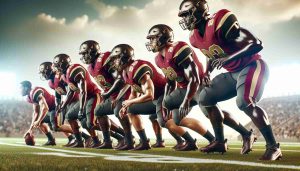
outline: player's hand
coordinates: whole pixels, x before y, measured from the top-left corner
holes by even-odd
[[[84,119],[84,113],[81,111],[79,111],[78,114],[78,120],[82,121],[80,120]]]
[[[27,135],[28,134],[32,134],[32,131],[30,130],[28,130],[23,136],[24,139]]]
[[[119,116],[122,120],[127,114],[127,108],[122,107],[119,112]]]
[[[124,102],[123,100],[122,107],[127,108],[131,106],[133,104],[131,100],[125,100]]]
[[[171,117],[170,114],[171,116],[171,111],[166,108],[163,106],[162,109],[162,113],[163,117],[162,115],[163,120],[167,122],[170,118]]]
[[[219,70],[222,68],[226,60],[226,58],[220,58],[213,60],[211,65],[213,69],[214,68],[215,68]]]
[[[108,99],[110,97],[107,93],[103,93],[102,95],[101,93],[101,96],[103,99],[104,100]]]
[[[41,124],[41,122],[39,121],[34,121],[33,126],[34,128],[38,128]]]
[[[179,113],[180,117],[183,118],[189,113],[190,109],[188,108],[190,108],[190,104],[189,100],[185,99],[181,105],[180,104]]]
[[[209,73],[205,73],[201,79],[202,79],[201,82],[202,85],[208,87],[212,84],[211,83],[210,74]]]

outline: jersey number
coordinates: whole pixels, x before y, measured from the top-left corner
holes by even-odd
[[[223,58],[227,56],[224,52],[224,50],[219,46],[214,44],[210,46],[208,50],[204,49],[201,49],[202,53],[206,56],[211,59]]]

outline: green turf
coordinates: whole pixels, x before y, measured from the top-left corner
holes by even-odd
[[[282,143],[281,147],[284,156],[282,160],[273,162],[261,162],[257,160],[264,151],[264,147],[263,143],[256,143],[254,147],[254,151],[247,155],[239,155],[241,144],[240,142],[229,142],[229,151],[223,155],[217,154],[204,154],[198,151],[188,152],[179,152],[171,150],[170,147],[162,149],[152,149],[148,151],[135,152],[108,150],[84,149],[73,149],[60,147],[65,141],[65,139],[57,139],[58,146],[52,147],[45,147],[48,149],[40,149],[21,146],[12,146],[0,144],[0,170],[6,171],[15,170],[116,170],[158,170],[162,171],[167,170],[179,171],[196,170],[267,170],[287,170],[289,169],[278,168],[280,169],[239,165],[235,165],[214,163],[210,164],[200,163],[152,163],[132,161],[122,161],[108,160],[101,156],[94,156],[97,155],[101,155],[124,156],[124,153],[137,154],[143,154],[139,157],[134,158],[142,158],[150,154],[166,156],[170,156],[185,157],[199,159],[210,159],[226,161],[243,161],[267,164],[274,165],[278,164],[283,165],[289,165],[300,166],[300,144],[294,143]],[[22,145],[23,139],[19,138],[0,138],[0,143],[8,143],[18,145]],[[37,144],[42,144],[46,139],[37,139]],[[56,153],[67,155],[68,157],[55,156]],[[51,151],[51,149],[66,150],[65,152]],[[77,154],[77,152],[90,152],[86,154]],[[39,155],[36,153],[43,154],[47,153],[47,155]],[[205,145],[203,142],[201,146]],[[168,144],[167,145],[172,146],[172,144]]]

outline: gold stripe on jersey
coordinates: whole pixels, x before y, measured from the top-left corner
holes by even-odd
[[[84,73],[82,74],[85,74],[85,70],[82,66],[78,66],[76,67],[71,71],[69,77],[70,75],[70,79],[71,78],[75,79],[80,72],[78,74],[77,72],[75,76],[72,75],[76,72],[74,71],[77,71],[78,69],[82,69]],[[74,81],[76,80],[71,80]],[[72,76],[73,76],[74,77],[72,77]]]
[[[38,102],[38,100],[36,98],[40,95],[38,94],[37,93],[41,91],[43,95],[44,93],[45,92],[41,89],[36,89],[36,90],[33,94],[32,98],[34,98],[31,100]],[[39,95],[37,97],[34,96]]]
[[[141,69],[143,69],[145,67],[149,68],[151,70],[152,74],[153,72],[152,68],[147,65],[148,64],[144,64],[142,65],[138,68],[134,74],[133,79],[132,77],[133,81]],[[138,79],[138,83],[142,77],[147,73],[148,73],[147,71],[146,73],[142,73],[144,74],[139,78]]]
[[[227,12],[222,18],[219,23],[216,29],[217,32],[222,26],[225,22],[228,17],[233,13],[231,12]]]
[[[230,27],[226,33],[225,36],[226,39],[227,37],[227,36],[232,28],[237,25],[238,26],[239,26],[238,21],[235,21]]]
[[[189,45],[185,45],[179,49],[176,53],[173,58],[175,58],[183,51],[187,48],[190,48]]]

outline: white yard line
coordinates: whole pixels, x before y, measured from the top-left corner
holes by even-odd
[[[59,152],[60,157],[64,155],[60,153],[67,153],[87,156],[88,157],[104,157],[105,160],[124,161],[140,162],[153,163],[172,163],[195,164],[202,164],[206,163],[211,164],[224,164],[233,165],[246,166],[259,167],[268,168],[289,169],[295,169],[300,170],[300,166],[294,165],[269,164],[253,162],[249,162],[229,160],[207,159],[192,158],[184,157],[165,156],[161,155],[155,155],[136,153],[119,153],[116,155],[112,155],[97,153],[76,151],[60,149],[42,147],[34,146],[29,146],[17,144],[5,143],[0,141],[0,145],[3,145],[19,147],[24,147],[44,150],[58,152]],[[55,154],[50,154],[53,155]]]

